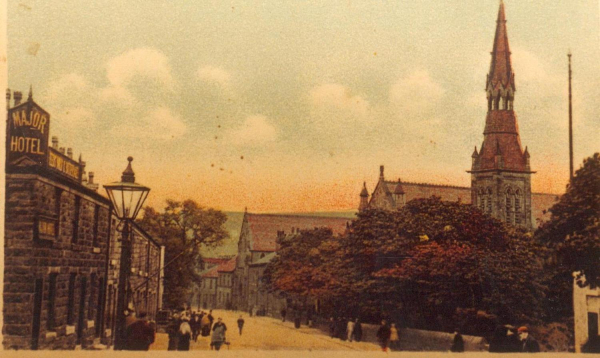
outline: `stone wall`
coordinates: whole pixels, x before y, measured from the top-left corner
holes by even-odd
[[[4,308],[3,345],[5,349],[34,349],[34,316],[39,318],[38,349],[73,349],[78,343],[85,347],[91,345],[96,335],[95,327],[100,324],[98,312],[103,293],[106,257],[109,209],[107,200],[75,183],[58,182],[43,176],[31,174],[8,174],[6,180],[4,294]],[[54,235],[37,235],[39,219],[56,223],[58,227]],[[80,204],[78,220],[76,225],[76,199]],[[36,285],[40,295],[36,306]],[[75,236],[74,227],[79,227]],[[52,301],[51,290],[55,294]]]

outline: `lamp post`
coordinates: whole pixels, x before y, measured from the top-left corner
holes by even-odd
[[[121,246],[120,267],[118,287],[117,317],[114,348],[118,350],[124,349],[126,340],[125,334],[126,330],[126,318],[125,311],[128,305],[129,297],[129,289],[128,284],[131,267],[131,223],[137,216],[150,190],[148,187],[135,183],[135,175],[131,167],[132,157],[128,157],[128,166],[122,174],[121,181],[108,184],[104,186],[111,202],[114,213],[123,223]]]

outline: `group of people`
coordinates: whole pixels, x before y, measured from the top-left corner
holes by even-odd
[[[400,350],[400,337],[398,329],[394,323],[388,324],[387,320],[382,320],[381,324],[376,334],[378,341],[383,351],[388,351],[389,348],[395,351]]]
[[[337,338],[346,341],[346,340],[350,342],[355,341],[360,342],[363,338],[363,334],[362,325],[359,319],[356,319],[344,317],[336,317],[338,318],[331,317],[329,323],[330,332],[331,338]]]
[[[514,352],[521,352],[532,353],[539,352],[540,348],[538,343],[529,333],[528,327],[524,326],[520,327],[517,329],[510,325],[503,325],[497,327],[491,340],[490,339],[489,352],[503,353]]]
[[[219,350],[223,344],[228,344],[226,340],[226,335],[227,327],[220,317],[216,321],[213,326],[214,318],[212,314],[212,309],[208,313],[201,311],[200,313],[184,311],[173,314],[171,321],[166,329],[169,339],[168,350],[188,351],[190,348],[190,342],[192,339],[195,343],[200,335],[204,337],[211,335],[211,342],[210,344],[211,350]]]

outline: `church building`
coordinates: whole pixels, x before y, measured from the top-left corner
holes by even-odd
[[[551,194],[531,193],[531,174],[535,173],[530,166],[530,155],[527,148],[523,149],[520,139],[517,119],[513,106],[516,88],[507,33],[504,3],[500,2],[490,68],[486,82],[486,92],[488,107],[484,132],[484,140],[478,152],[477,146],[472,154],[471,187],[464,187],[395,181],[386,181],[384,177],[384,167],[380,166],[380,176],[379,181],[370,198],[365,184],[360,195],[359,211],[369,208],[397,210],[414,198],[427,198],[433,195],[438,196],[443,200],[471,203],[496,218],[512,225],[529,229],[534,229],[539,221],[546,219],[545,210],[552,206],[558,196]]]

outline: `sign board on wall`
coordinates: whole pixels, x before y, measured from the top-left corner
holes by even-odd
[[[48,167],[65,175],[75,180],[79,180],[80,176],[81,168],[78,162],[61,153],[50,147],[48,154]]]
[[[8,111],[7,155],[7,166],[46,165],[48,150],[50,117],[48,113],[32,101],[28,101],[18,106],[13,108]]]

